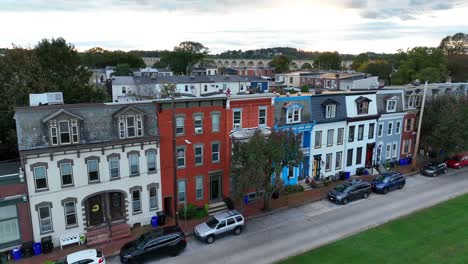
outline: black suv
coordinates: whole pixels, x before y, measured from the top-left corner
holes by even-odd
[[[445,174],[447,171],[447,165],[443,162],[441,163],[433,162],[423,167],[420,171],[422,175],[434,177],[440,174]]]
[[[122,263],[139,263],[144,260],[159,255],[168,255],[175,256],[185,249],[186,243],[185,235],[178,226],[173,226],[171,227],[166,227],[153,230],[142,235],[137,239],[124,245],[121,249],[120,254],[120,259]]]
[[[371,192],[371,186],[368,182],[360,180],[351,180],[353,181],[348,181],[338,185],[328,193],[328,198],[332,201],[338,203],[346,204],[350,201],[360,198],[367,198]]]

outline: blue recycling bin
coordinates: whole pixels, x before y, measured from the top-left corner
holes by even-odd
[[[345,172],[345,179],[349,179],[350,177],[350,172]]]
[[[406,162],[406,160],[407,159],[403,158],[399,160],[399,164],[400,166],[408,164]]]
[[[15,247],[17,248],[13,248],[12,251],[12,256],[14,260],[20,260],[22,256],[21,252],[21,248],[19,247]]]
[[[244,204],[247,205],[249,201],[247,194],[245,197],[244,195]]]
[[[152,228],[153,227],[158,227],[158,216],[152,216],[151,221]]]
[[[42,247],[40,242],[37,242],[33,244],[33,247],[34,255],[38,255],[42,254]]]

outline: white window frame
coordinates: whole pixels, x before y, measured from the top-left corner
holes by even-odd
[[[72,135],[71,131],[70,122],[67,120],[63,120],[56,122],[58,123],[57,128],[58,126],[58,134],[60,145],[67,145],[72,144]],[[68,131],[66,132],[62,132],[62,130],[60,124],[65,122],[68,129]],[[62,142],[62,134],[68,134],[69,140],[69,142]]]
[[[365,126],[364,124],[360,124],[359,126],[358,124],[358,134],[357,141],[362,141],[364,138],[364,134]]]
[[[387,135],[389,136],[393,134],[393,121],[389,121],[387,124]]]
[[[177,168],[185,168],[186,166],[186,148],[182,146],[180,146],[176,148],[177,156]],[[180,159],[183,160],[183,165],[179,165],[179,161]],[[179,156],[180,151],[183,151],[183,156]]]
[[[344,141],[344,128],[338,128],[337,137],[337,145],[343,145]]]
[[[332,153],[328,153],[327,155],[326,153],[325,166],[325,170],[326,172],[331,171],[332,165]]]
[[[197,200],[203,200],[204,194],[203,187],[203,176],[197,176],[195,180],[196,201]],[[200,196],[199,194],[200,191]]]
[[[342,165],[342,158],[343,152],[341,151],[337,152],[336,151],[335,158],[335,170],[341,169]]]
[[[138,137],[142,137],[143,135],[143,122],[142,117],[141,115],[137,115],[136,118],[136,136]]]
[[[201,114],[195,114],[194,117],[194,133],[197,134],[203,134],[203,118]]]
[[[137,127],[136,120],[135,116],[131,115],[132,116],[125,116],[126,130],[126,137],[129,138],[133,138],[137,137]],[[129,126],[129,119],[133,119],[133,126]],[[133,131],[134,135],[132,136],[131,137],[129,131],[131,128],[133,128]]]
[[[38,212],[39,224],[40,234],[43,234],[53,232],[53,224],[52,220],[51,209],[49,205],[44,206],[38,207]],[[42,218],[41,215],[41,209],[44,209],[42,208],[47,208],[48,212],[48,217]],[[50,221],[50,229],[48,230],[43,230],[44,223],[43,225],[44,220],[45,221]]]
[[[325,117],[328,119],[337,117],[336,116],[336,104],[330,104],[326,105],[326,113]]]
[[[178,203],[181,204],[185,203],[187,201],[186,192],[186,180],[179,180],[177,183],[177,190],[178,196],[177,194]],[[183,198],[183,199],[180,198],[184,197]],[[182,187],[184,188],[179,188]],[[182,194],[184,195],[181,195]]]
[[[44,190],[48,190],[48,183],[47,170],[46,166],[37,166],[33,168],[33,173],[35,186],[35,190],[38,191]],[[42,188],[39,189],[37,186],[37,179],[44,179],[41,177],[42,178],[37,178],[37,176],[36,169],[40,169],[41,167],[44,171],[44,176],[46,183],[46,187]]]
[[[125,118],[124,116],[120,116],[119,119],[118,123],[119,129],[119,136],[122,140],[122,138],[126,138],[127,133],[126,132],[126,123]]]
[[[392,149],[392,157],[395,158],[397,157],[397,142],[393,142]]]
[[[412,139],[407,139],[403,140],[403,149],[402,154],[407,154],[411,153],[411,147]],[[405,152],[405,142],[408,142],[408,148]]]
[[[79,139],[78,124],[77,120],[71,120],[70,126],[71,130],[71,141],[73,144],[78,143],[79,143]]]
[[[387,143],[386,148],[386,160],[392,159],[391,158],[391,143]]]
[[[220,122],[221,114],[219,113],[211,113],[212,123],[212,132],[220,132]],[[216,119],[215,117],[216,115]]]
[[[109,173],[110,179],[115,179],[120,177],[120,161],[119,157],[115,157],[117,156],[113,157],[110,157],[108,162],[109,164]],[[112,171],[113,169],[117,169],[117,176],[113,176],[112,173]],[[115,167],[112,166],[113,162],[116,162],[117,166]]]
[[[301,122],[301,114],[302,108],[289,108],[291,109],[287,109],[286,123],[289,124],[293,123],[297,123]]]
[[[135,153],[133,153],[128,155],[129,167],[129,172],[130,176],[132,176],[139,175],[140,171],[139,159],[139,155]],[[136,166],[136,172],[133,172],[132,169],[133,166]],[[134,161],[136,160],[136,163],[137,164],[132,164],[132,160]],[[137,156],[136,157],[136,159],[133,157]]]
[[[131,193],[132,201],[132,214],[137,214],[142,212],[141,194],[141,190],[139,189],[135,190],[134,189]],[[135,199],[134,194],[136,192],[138,192],[138,199]],[[137,204],[140,206],[135,206]]]
[[[260,106],[258,110],[258,127],[266,127],[267,125],[267,107],[265,106]],[[263,115],[261,114],[262,112],[264,113]],[[263,123],[262,121],[263,119]]]
[[[358,109],[357,114],[360,115],[365,115],[369,113],[369,102],[367,101],[363,101],[359,103],[358,104]],[[366,110],[365,112],[362,110]],[[366,105],[366,107],[363,106]]]
[[[397,121],[396,124],[396,129],[395,127],[396,131],[395,133],[398,134],[400,134],[401,130],[401,121]]]
[[[406,124],[405,122],[405,132],[411,132],[413,130],[414,120],[413,122],[414,118],[409,118],[405,120]],[[409,130],[407,129],[408,125],[409,122],[410,124],[410,128]]]
[[[73,167],[71,163],[69,162],[65,162],[67,163],[61,163],[59,166],[60,173],[61,179],[61,186],[63,187],[72,186],[74,185],[73,172]],[[65,165],[69,165],[70,167],[70,171],[71,183],[67,184],[64,184],[63,177],[64,176],[63,171],[63,166]]]
[[[211,145],[212,159],[212,163],[219,163],[220,161],[220,142],[212,142]],[[216,144],[218,146],[218,150],[217,152],[213,151],[213,149]],[[216,158],[216,159],[214,158],[215,156]]]
[[[185,117],[183,116],[176,116],[176,135],[184,135],[185,131]],[[182,129],[182,132],[178,132],[177,133],[178,129]],[[180,121],[181,120],[183,121]]]
[[[377,133],[378,137],[382,137],[383,135],[383,128],[384,124],[383,123],[379,123],[378,125],[378,129]]]
[[[194,159],[195,165],[203,165],[203,144],[195,144],[194,147]],[[199,154],[197,154],[197,149],[199,148],[201,149],[201,153]],[[197,163],[197,158],[200,158],[201,160],[202,161]]]
[[[52,126],[50,127],[51,143],[53,145],[58,145],[59,143],[58,132],[58,128],[56,126]]]
[[[387,101],[386,110],[388,112],[396,112],[397,99],[396,101],[396,99],[392,99]]]
[[[334,129],[329,129],[327,132],[327,147],[333,146],[334,136]]]
[[[315,133],[314,144],[314,148],[319,149],[317,148],[321,148],[322,144],[322,131],[320,130],[321,131],[316,131]]]
[[[78,226],[78,220],[76,210],[76,203],[73,201],[68,201],[63,204],[64,209],[65,221],[66,227],[69,228]],[[75,216],[75,224],[69,224],[68,221],[68,216],[70,216],[73,215]],[[69,204],[71,203],[73,208],[73,212],[72,213],[68,212],[67,214],[67,204]]]
[[[147,168],[148,172],[156,172],[157,170],[157,158],[156,151],[151,150],[153,151],[148,151],[146,156],[147,160]],[[151,160],[150,157],[154,157],[154,160]],[[153,165],[154,163],[154,167]]]
[[[238,129],[242,128],[242,109],[234,109],[233,112],[233,127],[234,129]],[[236,118],[236,113],[239,113],[239,118]]]
[[[368,139],[373,139],[375,134],[375,123],[369,123],[368,132]],[[372,126],[372,130],[371,128]]]
[[[158,194],[158,190],[157,186],[150,186],[148,190],[149,202],[149,209],[151,210],[155,210],[159,208],[159,206],[158,201],[159,203]],[[153,196],[152,197],[151,192],[153,189],[154,191],[155,196]],[[152,206],[152,204],[155,204],[155,206]]]
[[[90,183],[94,182],[98,182],[100,181],[99,164],[99,160],[95,159],[91,159],[86,161],[87,169],[88,182]],[[91,169],[90,168],[89,163],[92,162],[96,162],[96,166],[97,178],[96,180],[91,180],[90,177],[90,172],[93,172],[89,170]]]
[[[21,234],[19,220],[19,214],[18,209],[16,204],[12,204],[8,205],[5,205],[0,207],[0,208],[7,209],[5,208],[10,208],[11,213],[15,213],[14,214],[5,214],[5,212],[1,212],[4,214],[0,217],[0,229],[3,230],[8,230],[8,233],[4,233],[4,237],[2,237],[2,243],[9,243],[15,241],[20,241],[21,239]]]

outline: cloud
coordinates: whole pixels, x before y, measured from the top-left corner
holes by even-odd
[[[375,1],[369,2],[365,0],[350,0],[344,5],[346,8],[357,9],[361,17],[368,19],[383,19],[398,18],[404,21],[409,20],[415,20],[418,16],[425,15],[429,15],[435,11],[453,9],[466,4],[466,1],[460,0],[401,0]]]

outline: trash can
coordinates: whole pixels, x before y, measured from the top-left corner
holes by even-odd
[[[34,255],[38,255],[42,254],[42,246],[40,242],[37,242],[33,244],[33,247]]]
[[[345,179],[349,179],[350,177],[350,172],[345,172]]]
[[[247,195],[245,195],[243,201],[244,199],[244,204],[247,205],[249,201],[249,199]]]
[[[341,180],[345,180],[346,176],[346,173],[344,171],[340,171],[339,174],[339,179]]]
[[[158,227],[158,216],[152,216],[151,221],[152,228],[153,227]]]
[[[33,242],[26,242],[21,245],[22,252],[22,256],[25,258],[30,257],[34,255],[33,250]]]
[[[158,221],[158,225],[160,226],[164,226],[166,222],[166,216],[165,212],[161,211],[157,212]]]
[[[14,260],[20,260],[22,256],[21,252],[21,248],[19,247],[15,247],[17,248],[13,248],[12,251],[12,256]]]
[[[52,238],[51,236],[48,236],[41,238],[42,253],[48,253],[52,252],[53,248]]]
[[[369,175],[369,171],[366,169],[364,169],[363,174],[364,175]]]

